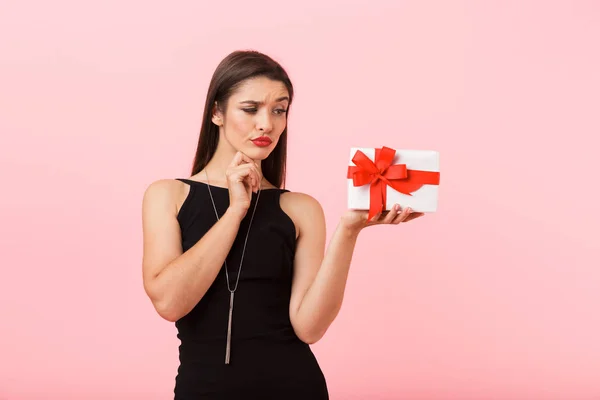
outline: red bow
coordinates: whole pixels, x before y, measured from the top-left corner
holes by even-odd
[[[439,172],[412,170],[407,169],[406,164],[398,164],[392,165],[396,150],[383,146],[385,147],[375,149],[375,161],[370,160],[362,151],[357,150],[352,160],[356,166],[349,166],[347,177],[353,179],[353,183],[355,187],[370,184],[370,206],[368,220],[370,220],[376,215],[384,210],[386,205],[386,198],[387,186],[390,186],[399,192],[410,196],[425,184],[431,184],[435,185],[439,184]]]

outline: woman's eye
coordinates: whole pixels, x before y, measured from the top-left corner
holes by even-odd
[[[241,110],[252,114],[257,112],[257,109],[255,108],[245,108]],[[284,109],[277,109],[273,111],[275,114],[280,115],[284,114],[288,111]]]

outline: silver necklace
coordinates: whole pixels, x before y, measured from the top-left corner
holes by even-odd
[[[230,364],[231,344],[232,319],[234,299],[234,295],[238,285],[243,261],[250,230],[260,195],[261,189],[261,185],[259,182],[259,189],[257,193],[257,198],[246,235],[236,281],[233,289],[230,287],[230,283],[226,258],[224,263],[227,282],[227,287],[230,293],[229,314],[228,321],[227,336],[226,349],[225,364]],[[210,187],[210,183],[206,168],[205,173],[207,181],[207,186],[217,221],[220,220]]]

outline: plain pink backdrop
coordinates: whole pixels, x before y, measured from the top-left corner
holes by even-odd
[[[361,234],[353,262],[342,312],[323,340],[313,347],[328,380],[332,399],[499,400],[600,399],[600,312],[598,150],[600,95],[600,5],[593,1],[379,1],[227,2],[180,1],[175,3],[134,1],[3,1],[0,7],[0,322],[0,399],[172,399],[178,347],[174,325],[159,318],[146,297],[141,282],[141,199],[147,184],[157,179],[189,176],[208,82],[217,63],[232,50],[252,48],[268,53],[287,67],[297,92],[290,116],[288,189],[310,193],[323,203],[330,235],[346,205],[345,169],[350,146],[375,146],[438,150],[441,155],[440,212],[401,226],[369,228]]]

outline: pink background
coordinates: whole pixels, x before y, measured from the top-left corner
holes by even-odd
[[[600,399],[600,313],[598,150],[600,95],[600,6],[595,1],[371,1],[237,2],[223,6],[218,2],[180,1],[168,8],[166,2],[120,1],[88,2],[59,0],[3,2],[0,11],[0,247],[0,399],[172,399],[178,344],[174,325],[160,319],[143,292],[141,277],[141,199],[146,186],[155,179],[189,176],[206,90],[215,65],[233,49],[260,49],[283,62],[298,92],[291,110],[288,189],[310,193],[324,204],[330,235],[346,205],[345,169],[350,146],[380,146],[441,151],[440,212],[401,226],[370,228],[360,235],[342,312],[324,339],[313,347],[328,380],[332,399],[503,399]]]

